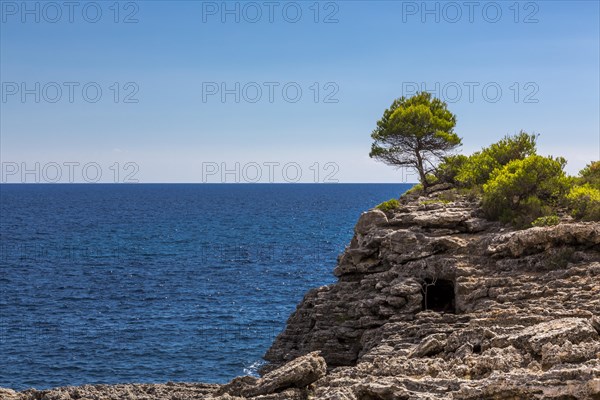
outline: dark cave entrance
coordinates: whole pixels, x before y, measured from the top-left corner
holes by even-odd
[[[422,310],[429,310],[438,312],[455,313],[455,301],[454,282],[450,280],[445,280],[435,278],[437,279],[425,279],[422,285],[423,298],[422,303]]]

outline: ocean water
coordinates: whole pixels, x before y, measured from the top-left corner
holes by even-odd
[[[18,390],[93,383],[195,381],[223,383],[237,375],[254,373],[261,364],[261,358],[307,289],[334,282],[332,273],[337,257],[351,239],[353,226],[361,212],[408,190],[408,184],[204,185],[142,184],[138,185],[0,185],[0,386]]]

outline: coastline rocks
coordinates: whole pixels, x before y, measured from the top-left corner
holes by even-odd
[[[427,198],[412,199],[396,210],[385,213],[373,210],[363,214],[350,245],[340,257],[334,273],[340,279],[337,283],[309,292],[265,356],[274,366],[318,349],[332,370],[316,383],[315,398],[334,399],[484,399],[488,398],[517,399],[571,398],[594,399],[600,397],[596,382],[600,375],[600,223],[565,223],[555,226],[514,231],[503,225],[482,219],[478,203],[459,196],[453,201],[437,201],[443,192]]]
[[[290,394],[296,392],[294,389],[302,389],[308,386],[324,376],[325,376],[327,368],[325,361],[317,352],[313,352],[292,361],[277,369],[270,372],[259,379],[248,377],[236,378],[231,382],[220,389],[219,393],[249,398],[282,392],[288,389],[292,389],[285,394],[286,397],[278,397],[276,398],[288,399]]]
[[[256,400],[305,400],[309,386],[326,375],[327,367],[323,358],[319,356],[318,351],[301,357],[267,374],[261,378],[256,378],[248,376],[236,378],[226,385],[214,385],[183,383],[107,385],[87,385],[79,387],[66,387],[39,391],[32,389],[19,393],[5,389],[0,389],[0,400],[111,400],[115,399],[146,400],[162,400],[167,399],[190,400],[194,399],[229,400],[251,399]]]
[[[0,388],[0,399],[5,400],[9,400],[18,399],[18,393],[10,389],[6,389]]]
[[[140,399],[300,400],[317,399],[344,400],[438,400],[527,399],[600,400],[600,226],[599,222],[571,223],[516,231],[509,227],[483,219],[478,203],[441,187],[428,197],[406,196],[400,208],[385,212],[375,209],[363,213],[358,220],[351,243],[339,257],[334,273],[338,278],[337,283],[310,290],[289,318],[286,327],[264,356],[271,363],[263,369],[261,378],[239,377],[224,385],[189,384],[88,386],[16,393],[0,389],[1,400]]]
[[[165,384],[129,384],[107,385],[86,385],[78,387],[65,387],[48,390],[39,390],[32,389],[22,392],[14,399],[19,400],[91,400],[138,399],[143,400],[158,399],[179,399],[183,400],[194,399],[209,399],[212,394],[218,389],[218,385],[205,384],[175,383],[170,382]],[[13,400],[9,396],[8,400]]]
[[[368,211],[361,214],[355,227],[355,233],[358,234],[363,235],[367,234],[370,230],[376,228],[380,226],[385,226],[388,222],[386,214],[382,211],[377,209],[373,209]]]
[[[298,358],[280,368],[269,373],[257,381],[256,388],[251,390],[248,394],[249,397],[272,393],[289,388],[303,388],[311,384],[326,375],[327,366],[324,360],[317,351]]]

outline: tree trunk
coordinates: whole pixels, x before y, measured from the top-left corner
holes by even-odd
[[[418,149],[417,151],[416,149],[415,153],[417,161],[417,169],[420,177],[421,183],[425,191],[426,191],[428,187],[428,183],[426,177],[426,176],[423,165],[423,161],[421,156]]]

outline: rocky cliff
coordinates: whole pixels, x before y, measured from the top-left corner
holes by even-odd
[[[558,225],[516,231],[483,218],[476,200],[445,191],[439,191],[427,196],[404,196],[401,208],[385,212],[375,209],[362,214],[355,228],[355,235],[333,270],[339,282],[309,291],[264,358],[271,363],[261,378],[241,377],[223,386],[194,384],[89,386],[17,393],[0,389],[0,398],[64,400],[75,399],[322,399],[341,400],[412,399],[600,399],[600,224],[565,221]]]

